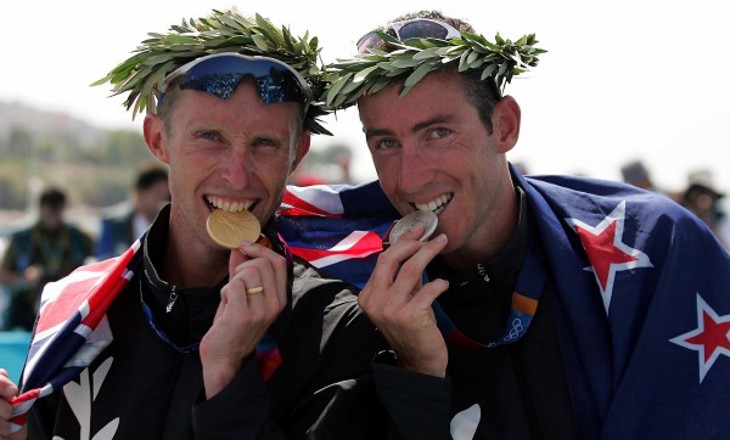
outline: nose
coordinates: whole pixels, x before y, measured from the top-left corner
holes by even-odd
[[[223,177],[234,189],[239,189],[246,188],[251,181],[253,169],[251,161],[252,159],[250,154],[248,154],[248,149],[236,149],[229,155],[223,156],[225,161],[222,165],[223,173],[222,171]]]
[[[416,193],[433,180],[432,160],[425,156],[421,150],[410,145],[402,145],[401,158],[399,170],[399,185],[402,192],[409,193]]]

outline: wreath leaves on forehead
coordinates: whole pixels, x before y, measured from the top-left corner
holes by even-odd
[[[316,99],[323,92],[325,85],[323,81],[324,69],[318,61],[321,55],[317,37],[310,37],[308,32],[301,38],[292,35],[288,27],[277,28],[269,21],[256,13],[255,23],[235,12],[214,10],[210,17],[183,19],[180,25],[171,25],[168,33],[149,33],[149,38],[145,40],[133,51],[133,55],[115,67],[104,77],[91,84],[97,86],[109,82],[112,86],[112,96],[129,93],[123,104],[127,110],[132,109],[132,118],[144,112],[156,113],[156,95],[167,75],[184,64],[202,56],[224,52],[236,52],[251,56],[266,56],[278,59],[294,68],[309,84]],[[311,133],[332,135],[322,125],[319,118],[329,113],[319,102],[310,103],[304,125]]]
[[[413,38],[401,41],[382,31],[376,31],[386,44],[396,49],[391,52],[370,48],[370,53],[359,55],[349,60],[340,60],[336,63],[328,65],[326,79],[329,84],[325,91],[325,107],[332,109],[343,109],[356,104],[359,98],[366,94],[374,94],[395,83],[401,83],[400,95],[404,96],[428,73],[458,61],[458,73],[481,70],[481,80],[492,77],[500,91],[515,76],[525,72],[538,65],[538,56],[547,51],[533,46],[538,43],[534,34],[526,35],[514,42],[497,34],[494,42],[488,41],[484,36],[463,32],[460,38],[445,40],[433,38]]]

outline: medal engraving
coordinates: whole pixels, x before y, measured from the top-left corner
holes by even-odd
[[[430,211],[415,211],[396,221],[392,227],[387,238],[387,244],[392,245],[397,241],[404,232],[420,224],[422,224],[425,228],[422,236],[418,241],[427,241],[436,229],[438,223],[438,219],[437,215]]]
[[[231,212],[218,209],[213,211],[209,216],[206,224],[208,233],[211,239],[218,245],[227,249],[237,249],[243,240],[247,240],[251,242],[256,242],[261,233],[261,227],[256,217],[248,211]]]

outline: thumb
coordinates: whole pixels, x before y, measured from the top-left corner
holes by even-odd
[[[235,272],[236,268],[241,264],[250,258],[239,249],[237,247],[236,249],[232,249],[230,254],[229,261],[229,276],[232,276]]]

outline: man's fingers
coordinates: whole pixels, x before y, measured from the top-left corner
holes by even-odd
[[[240,250],[242,249],[233,249],[230,254],[229,261],[229,277],[233,277],[238,267],[250,258]]]
[[[420,248],[409,259],[403,263],[398,272],[393,283],[393,287],[399,291],[404,291],[410,294],[414,289],[418,287],[427,266],[447,244],[447,239],[444,234],[440,234],[428,243],[422,243]]]
[[[425,243],[403,237],[397,243],[381,253],[378,257],[376,265],[371,276],[372,280],[381,280],[389,285],[392,283],[404,263],[425,246]]]
[[[396,307],[400,304],[407,302],[414,291],[420,288],[424,270],[433,259],[447,244],[446,237],[443,233],[426,243],[415,241],[404,234],[398,242],[390,248],[379,255],[376,265],[367,284],[360,294],[359,303],[362,308],[371,311],[384,307]],[[416,236],[419,228],[414,228],[410,231]]]
[[[6,370],[0,368],[0,439],[8,438],[9,433],[9,419],[12,411],[12,407],[8,400],[11,398],[16,396],[18,391],[17,387],[9,378]]]
[[[412,239],[413,240],[418,240],[422,237],[425,230],[425,225],[419,223],[411,227],[404,232],[402,234],[400,238]]]
[[[258,260],[260,275],[262,279],[263,285],[267,286],[270,293],[273,293],[278,301],[283,302],[287,301],[286,290],[288,285],[287,280],[287,264],[285,258],[266,247],[259,244],[247,243],[243,247],[244,251],[252,257]]]
[[[438,278],[426,284],[420,289],[414,293],[410,303],[414,308],[420,308],[431,307],[435,300],[444,292],[448,290],[449,284],[446,280]]]
[[[17,395],[18,389],[16,385],[10,380],[7,371],[4,369],[0,368],[0,397],[8,399]]]
[[[268,286],[267,291],[276,295],[275,298],[280,302],[285,302],[287,299],[286,290],[288,285],[287,280],[287,266],[286,259],[269,248],[260,244],[247,242],[243,242],[241,246],[241,251],[248,255],[252,262],[259,270],[263,285]]]

